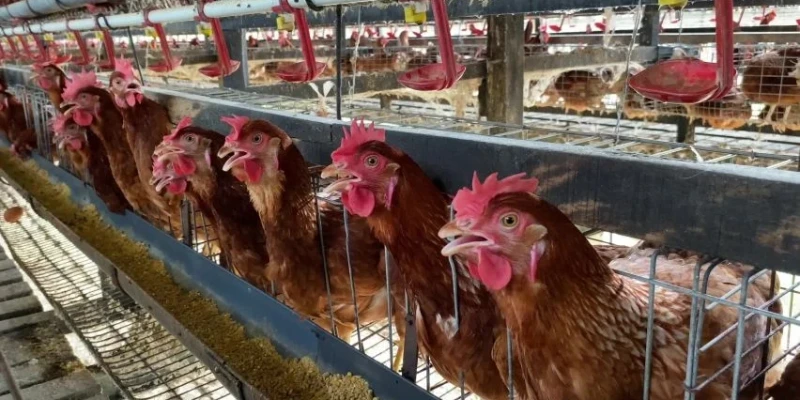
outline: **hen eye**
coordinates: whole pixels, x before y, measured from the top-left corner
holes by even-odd
[[[262,139],[262,134],[258,133],[259,134],[255,134],[252,138],[252,142],[255,144],[259,144],[262,142],[263,138]]]
[[[517,215],[513,213],[509,213],[502,216],[501,215],[500,221],[504,228],[511,228],[515,227],[518,223],[518,217]]]
[[[188,135],[184,137],[184,140],[188,143],[193,143],[195,140],[195,136],[193,135]]]
[[[372,156],[368,156],[365,160],[365,165],[368,167],[374,167],[378,165],[378,157],[375,155],[370,155]]]

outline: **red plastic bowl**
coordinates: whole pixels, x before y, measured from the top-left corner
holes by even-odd
[[[313,80],[323,72],[327,65],[321,62],[316,62],[316,70],[314,75],[310,77],[309,71],[305,62],[299,62],[288,66],[276,72],[276,75],[282,80],[288,82],[307,82]]]
[[[436,91],[446,89],[453,86],[463,76],[466,71],[465,65],[456,64],[456,70],[455,79],[448,86],[446,72],[444,64],[437,63],[428,65],[412,70],[406,72],[398,77],[398,82],[402,85],[411,89],[423,91]]]
[[[182,59],[178,58],[173,58],[171,65],[165,61],[162,61],[156,64],[149,67],[151,71],[159,73],[164,73],[169,72],[181,66]]]
[[[51,61],[52,63],[57,64],[61,64],[69,62],[72,58],[72,56],[67,54],[68,55],[61,55],[54,57]]]
[[[216,78],[223,75],[223,66],[219,63],[215,63],[200,68],[199,72],[204,75],[211,78]],[[239,69],[240,65],[240,61],[231,60],[231,69],[224,75],[227,76],[233,73]]]
[[[703,102],[713,97],[719,88],[719,81],[717,76],[718,64],[706,62],[696,59],[675,59],[661,62],[631,77],[629,81],[630,87],[643,96],[652,99],[665,102],[692,104]]]

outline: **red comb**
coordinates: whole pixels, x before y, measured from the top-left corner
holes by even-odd
[[[241,132],[244,126],[250,121],[248,117],[234,115],[229,117],[222,117],[221,121],[231,126],[232,127],[232,131],[225,140],[227,141],[236,141],[240,139]]]
[[[538,186],[538,179],[535,178],[525,179],[526,174],[522,173],[516,174],[498,181],[498,173],[494,173],[488,176],[485,181],[481,183],[476,172],[473,176],[472,189],[463,188],[458,191],[453,200],[452,204],[457,216],[478,216],[482,214],[489,203],[495,196],[506,193],[522,192],[527,193],[534,193]]]
[[[101,83],[98,81],[95,73],[91,71],[88,72],[72,74],[66,85],[62,96],[64,100],[73,101],[81,90],[90,87],[102,87]]]
[[[376,141],[385,142],[385,130],[381,129],[376,129],[373,121],[368,128],[364,123],[364,119],[362,117],[360,124],[357,119],[352,120],[350,131],[343,127],[344,136],[338,149],[333,152],[332,156],[344,156],[348,154],[353,154],[360,145],[372,141]]]
[[[71,120],[71,117],[64,114],[57,114],[52,121],[52,125],[55,133],[59,134],[64,132],[67,122]]]
[[[133,66],[130,60],[121,57],[115,60],[115,71],[121,74],[125,80],[134,80],[134,73]]]
[[[185,128],[191,125],[193,121],[192,122],[192,118],[187,116],[183,118],[171,132],[171,133],[164,138],[166,140],[172,140],[176,139],[180,131]]]

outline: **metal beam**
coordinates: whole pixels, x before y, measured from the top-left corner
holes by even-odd
[[[6,27],[0,27],[0,31],[5,35],[20,35],[32,33],[63,32],[74,30],[78,31],[102,29],[114,29],[145,26],[147,10],[131,13],[110,15],[106,18],[98,18],[66,19],[28,24],[18,24],[12,28]],[[273,8],[281,5],[281,0],[222,0],[214,2],[210,2],[204,6],[204,14],[209,18],[220,18],[273,12]],[[149,22],[156,24],[163,24],[193,21],[199,18],[197,5],[152,10],[148,15]],[[312,3],[317,6],[329,6],[343,4],[363,3],[371,0],[316,0]],[[311,9],[307,0],[294,0],[290,6],[296,9]]]
[[[242,90],[248,87],[249,83],[249,71],[246,32],[243,30],[223,30],[225,41],[227,43],[230,56],[232,60],[241,62],[239,69],[232,74],[223,78],[221,83],[223,87],[234,89]]]
[[[520,14],[488,16],[488,34],[486,88],[486,114],[489,121],[500,122],[522,126],[523,121],[523,109],[524,69],[525,62],[524,49],[524,31],[517,28],[524,24],[524,16]]]
[[[37,18],[51,14],[61,12],[72,9],[82,7],[89,4],[104,2],[106,0],[44,0],[34,1],[26,0],[16,2],[7,6],[0,7],[0,20],[10,21],[16,19],[22,19]]]
[[[450,0],[447,5],[451,20],[480,16],[522,13],[544,15],[569,11],[575,14],[587,14],[600,15],[604,7],[611,7],[621,11],[628,11],[639,3],[634,0],[507,0],[482,1],[469,0]],[[368,5],[346,7],[343,18],[346,24],[361,24],[404,23],[403,6],[396,4]],[[227,19],[223,23],[230,27],[255,28],[275,25],[276,15],[249,15]],[[758,6],[764,5],[777,7],[800,4],[799,0],[744,0],[736,2],[737,7]],[[335,19],[334,10],[327,10],[309,14],[309,23],[315,26],[332,26]],[[688,4],[687,8],[713,8],[713,1],[699,1]],[[656,0],[644,0],[643,5],[658,5]]]

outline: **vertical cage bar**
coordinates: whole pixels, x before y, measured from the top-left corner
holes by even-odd
[[[350,282],[351,298],[354,308],[354,315],[358,345],[359,350],[363,353],[364,351],[364,346],[362,340],[360,323],[359,318],[359,310],[357,302],[356,289],[351,259],[351,257],[349,223],[349,214],[346,209],[342,206],[343,218],[343,222],[345,234],[345,243],[346,257]]]
[[[732,387],[731,400],[738,400],[739,397],[741,369],[741,360],[743,356],[746,311],[742,309],[738,309],[738,321],[735,352],[734,361],[734,367],[732,381]],[[742,290],[739,303],[742,307],[747,305],[748,291],[750,276],[759,270],[754,268],[747,272],[742,278]]]
[[[335,64],[337,69],[336,74],[336,86],[337,90],[336,95],[336,118],[340,121],[342,118],[342,90],[343,80],[342,65],[343,67],[342,58],[343,53],[342,51],[345,44],[344,40],[345,30],[345,25],[343,22],[343,10],[341,5],[336,5],[336,24],[335,28],[336,48],[335,54],[336,60]]]
[[[326,250],[323,232],[323,227],[318,197],[315,194],[314,198],[316,215],[321,257],[326,288],[327,302],[332,333],[338,337],[338,331],[336,327],[333,311],[332,297],[331,292],[329,274],[326,253],[325,248]],[[317,181],[313,187],[317,188],[320,184]]]
[[[181,226],[183,238],[183,243],[190,247],[191,247],[193,243],[194,229],[192,221],[192,208],[189,200],[185,196],[181,201]]]
[[[388,329],[389,361],[392,369],[396,371],[396,368],[393,351],[393,331],[392,327],[394,319],[393,316],[393,301],[391,287],[391,277],[390,279],[391,262],[390,258],[392,256],[387,246],[384,245],[384,256],[386,280],[386,288],[387,292],[386,296],[387,300],[387,313]]]
[[[656,269],[657,260],[660,250],[655,250],[651,258],[648,282],[649,289],[648,296],[648,317],[647,324],[646,347],[646,355],[644,371],[643,400],[649,400],[650,396],[650,392],[653,356],[654,326],[654,319],[655,293],[656,289],[654,281]]]

